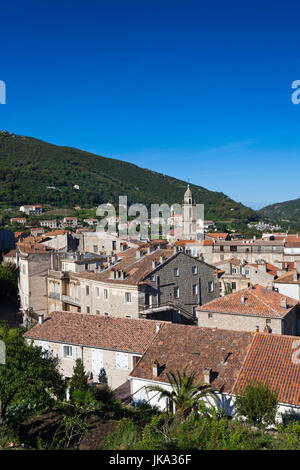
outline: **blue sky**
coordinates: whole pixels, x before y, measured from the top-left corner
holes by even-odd
[[[0,105],[0,128],[19,134],[32,136],[60,145],[74,146],[102,155],[122,159],[223,193],[256,209],[270,203],[300,197],[299,181],[300,163],[300,106],[291,103],[291,83],[300,78],[300,7],[298,2],[245,1],[141,0],[42,0],[16,0],[1,7],[0,30],[1,49],[0,78],[7,84],[7,105]]]

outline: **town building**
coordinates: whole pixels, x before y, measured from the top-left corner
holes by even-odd
[[[42,206],[40,205],[24,205],[19,208],[20,212],[23,212],[28,215],[40,215],[42,212]]]
[[[300,335],[300,306],[298,301],[290,297],[284,296],[275,291],[270,288],[265,288],[259,285],[255,285],[246,289],[215,299],[204,305],[197,307],[197,322],[198,326],[220,328],[242,331],[264,331],[269,333],[273,333],[287,335]]]
[[[12,217],[14,218],[10,218],[10,223],[13,224],[19,224],[26,225],[27,220],[26,218],[18,217]]]
[[[188,374],[194,371],[196,382],[209,384],[216,390],[218,402],[217,406],[224,411],[227,416],[235,417],[235,396],[243,390],[248,383],[262,382],[278,393],[279,405],[276,419],[280,422],[285,414],[289,419],[293,416],[300,418],[300,372],[298,354],[298,337],[284,336],[273,334],[226,330],[219,328],[206,328],[183,325],[167,324],[163,326],[129,376],[131,398],[134,403],[143,401],[162,410],[166,411],[172,408],[171,403],[166,399],[159,400],[160,396],[157,392],[150,392],[147,387],[153,385],[158,385],[170,391],[167,374],[171,371],[183,373],[186,368]],[[215,404],[209,398],[205,401],[208,406]]]
[[[76,227],[78,225],[78,221],[77,217],[64,217],[62,222],[63,224],[64,225],[70,227]]]
[[[76,273],[68,271],[49,272],[48,279],[48,284],[56,278],[58,303],[54,304],[49,298],[50,308],[117,317],[140,318],[147,318],[180,322],[193,322],[196,314],[196,306],[207,302],[219,296],[219,286],[214,267],[175,249],[160,248],[160,244],[150,243],[136,248],[132,248],[119,255],[112,258],[108,267],[100,272],[87,272]]]
[[[67,312],[53,312],[45,318],[40,314],[40,322],[24,334],[28,342],[33,341],[34,345],[39,346],[48,354],[59,359],[59,369],[63,376],[69,380],[72,376],[76,359],[81,358],[89,379],[94,383],[105,382],[114,389],[127,382],[130,371],[134,368],[153,340],[163,324],[145,320],[137,320],[122,318],[115,318],[90,315],[83,315]]]
[[[41,220],[40,222],[40,226],[43,227],[44,227],[52,229],[56,229],[57,227],[57,221],[55,220]]]

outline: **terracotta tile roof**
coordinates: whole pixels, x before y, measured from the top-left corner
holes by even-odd
[[[138,319],[116,318],[78,313],[62,312],[52,312],[50,315],[46,316],[43,325],[38,324],[25,333],[26,338],[71,344],[84,345],[93,347],[131,352],[143,354],[156,334],[157,321]],[[164,322],[160,322],[162,330],[164,327]]]
[[[213,240],[204,240],[203,242],[203,246],[213,246],[214,242]]]
[[[225,296],[213,300],[201,306],[197,307],[198,311],[221,313],[234,313],[240,315],[251,315],[275,318],[284,318],[298,303],[298,301],[274,291],[269,291],[265,288],[259,285],[256,285],[252,288],[247,288]],[[280,307],[281,298],[287,299],[287,308]],[[241,302],[243,296],[245,300],[243,305]]]
[[[171,370],[175,371],[178,370],[183,371],[186,366],[189,372],[195,372],[197,380],[203,382],[204,379],[203,374],[203,369],[212,369],[212,377],[215,377],[211,385],[221,391],[230,393],[236,381],[247,353],[250,347],[254,337],[254,333],[225,330],[209,328],[200,328],[193,326],[166,323],[160,331],[130,375],[134,377],[162,382],[167,382],[167,378],[166,373]],[[152,364],[157,359],[161,368],[161,372],[157,378],[152,375]]]
[[[266,272],[274,277],[277,277],[277,273],[280,269],[277,267],[269,263],[266,263]],[[259,267],[259,265],[254,263],[248,263],[248,266],[252,266],[256,268],[257,270]]]
[[[215,233],[206,233],[205,236],[216,239],[221,239],[225,240],[231,235],[228,233],[217,233],[213,232]]]
[[[94,280],[96,281],[120,284],[136,285],[144,280],[144,278],[154,270],[152,263],[154,260],[158,265],[160,262],[160,257],[162,257],[166,260],[175,254],[172,249],[158,249],[147,255],[147,247],[141,246],[138,248],[130,248],[125,252],[119,262],[104,271],[100,273],[88,273],[76,274],[76,277]],[[118,278],[118,272],[125,272],[126,276],[125,279]],[[111,272],[116,271],[116,279],[111,279]],[[137,259],[136,255],[138,250],[144,255]]]
[[[277,280],[276,278],[276,283],[289,284],[300,284],[299,274],[297,277],[297,280],[294,279],[295,273],[295,271],[290,271],[280,276]]]
[[[9,252],[3,255],[3,257],[10,257],[15,258],[16,256],[16,250],[10,250]]]
[[[256,380],[268,385],[272,390],[277,390],[279,397],[279,402],[297,405],[300,405],[300,364],[298,358],[298,365],[296,355],[300,345],[299,337],[261,333],[256,334],[234,388],[235,392],[239,392],[252,380]]]
[[[239,266],[243,265],[242,264],[241,260],[240,260],[236,258],[230,258],[232,259],[228,259],[220,261],[211,264],[214,266],[217,266],[226,264],[228,263],[233,264]]]
[[[63,235],[68,232],[67,231],[58,229],[58,230],[51,231],[43,234],[42,236],[43,238],[52,237],[60,235]]]

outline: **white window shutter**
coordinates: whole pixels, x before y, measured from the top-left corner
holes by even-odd
[[[64,345],[61,344],[59,348],[59,357],[62,358],[64,357]]]
[[[72,357],[75,361],[77,358],[77,348],[74,346],[72,346]]]
[[[128,354],[124,353],[117,352],[116,355],[116,367],[119,368],[124,369],[128,369]]]

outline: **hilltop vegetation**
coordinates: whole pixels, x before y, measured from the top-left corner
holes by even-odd
[[[0,204],[4,207],[15,207],[25,204],[44,204],[54,207],[73,207],[77,205],[84,207],[92,207],[104,202],[118,203],[119,195],[127,195],[129,204],[140,202],[148,205],[152,203],[181,203],[186,187],[186,182],[119,160],[99,156],[73,148],[56,146],[30,137],[19,136],[3,131],[0,134]],[[222,219],[238,220],[242,222],[257,220],[258,216],[256,212],[232,200],[222,193],[210,191],[200,186],[190,185],[196,202],[205,204],[205,218],[215,220]],[[74,185],[78,185],[80,189],[74,189]]]
[[[262,216],[271,218],[274,220],[290,222],[292,224],[300,224],[300,198],[294,200],[273,204],[262,208],[259,212]]]

